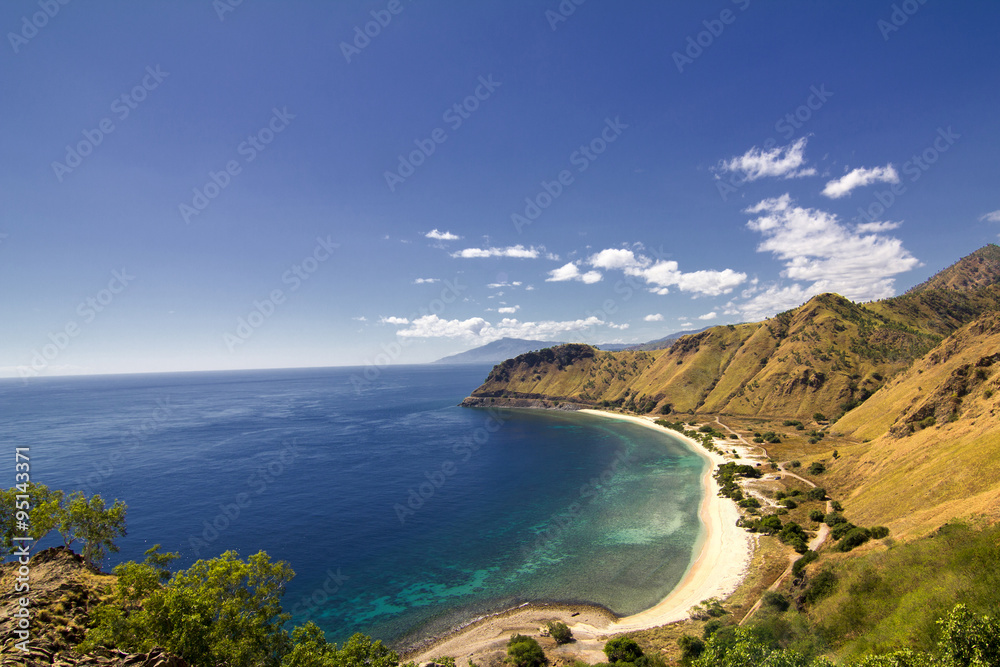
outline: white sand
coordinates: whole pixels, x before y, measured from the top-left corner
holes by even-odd
[[[661,431],[686,442],[692,450],[711,462],[703,477],[704,495],[700,515],[706,530],[700,552],[677,587],[663,600],[652,608],[618,620],[604,631],[614,633],[652,628],[685,619],[691,606],[711,597],[726,598],[736,589],[746,574],[752,554],[753,542],[751,536],[742,528],[736,525],[740,515],[734,502],[718,495],[719,487],[712,474],[716,466],[727,461],[722,455],[707,451],[700,443],[677,432],[655,424],[653,418],[624,415],[596,410],[582,410],[581,412],[627,421]]]
[[[712,475],[716,466],[728,460],[720,454],[709,452],[697,441],[655,424],[653,418],[624,415],[596,410],[580,410],[587,414],[631,422],[666,433],[687,443],[691,449],[711,463],[703,477],[704,495],[700,515],[705,528],[699,552],[681,581],[667,597],[652,608],[628,617],[613,620],[609,614],[587,607],[545,607],[531,605],[483,620],[440,639],[431,646],[405,658],[420,663],[441,656],[455,656],[458,665],[465,665],[468,657],[504,652],[506,642],[515,631],[535,635],[546,620],[561,620],[569,625],[576,641],[557,650],[552,640],[545,640],[543,648],[558,653],[564,650],[591,662],[606,660],[601,650],[604,640],[611,635],[656,627],[685,619],[691,607],[710,597],[725,598],[735,590],[745,576],[752,555],[753,541],[747,532],[735,524],[740,516],[735,503],[718,495],[718,485]]]

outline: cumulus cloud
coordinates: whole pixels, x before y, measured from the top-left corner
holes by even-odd
[[[899,176],[895,169],[890,163],[884,167],[864,168],[854,169],[840,178],[827,182],[821,194],[831,198],[840,198],[849,194],[853,189],[877,182],[899,183]]]
[[[740,311],[747,317],[753,319],[799,305],[814,295],[825,292],[835,292],[856,301],[886,298],[894,294],[894,276],[918,266],[920,262],[906,250],[899,239],[841,223],[837,216],[820,210],[794,206],[789,194],[776,198],[766,199],[744,211],[759,216],[747,222],[748,228],[761,234],[764,239],[757,246],[757,252],[769,252],[784,263],[783,277],[799,282],[789,286],[771,285],[740,306]]]
[[[440,279],[434,278],[417,278],[413,280],[413,284],[431,284],[436,283],[440,281]]]
[[[643,319],[647,322],[658,322],[663,321],[664,318],[662,314],[657,313],[653,314],[646,315]]]
[[[992,212],[985,214],[979,218],[980,221],[995,222],[1000,222],[1000,209]]]
[[[574,280],[582,281],[587,284],[592,284],[598,282],[602,279],[602,274],[596,271],[581,272],[576,262],[569,262],[563,266],[553,270],[549,271],[549,277],[545,282],[560,282]]]
[[[650,258],[627,249],[606,249],[590,256],[587,261],[593,267],[608,270],[622,270],[626,275],[639,278],[647,282],[654,293],[662,295],[669,294],[669,287],[674,286],[685,292],[692,292],[698,295],[714,296],[727,293],[746,279],[746,274],[727,269],[720,271],[701,270],[692,272],[681,272],[678,262],[671,260],[662,260],[654,261]],[[570,271],[566,266],[560,269]]]
[[[464,320],[445,320],[436,315],[426,315],[412,321],[408,326],[396,331],[397,336],[415,338],[460,338],[472,343],[484,344],[504,337],[550,339],[560,337],[565,338],[567,334],[583,334],[591,332],[594,328],[604,326],[616,329],[626,329],[628,324],[614,324],[593,316],[582,319],[563,321],[522,322],[514,318],[504,318],[495,325],[478,316]]]
[[[435,228],[431,231],[425,234],[425,237],[431,239],[447,241],[458,240],[460,237],[448,231],[442,232]]]
[[[406,318],[391,316],[389,317],[380,317],[379,323],[383,324],[398,325],[406,325],[411,322]]]
[[[649,258],[642,256],[637,257],[633,251],[625,249],[605,249],[591,256],[588,260],[592,267],[610,270],[636,270],[644,268],[650,265],[651,261]]]
[[[697,319],[705,321],[715,319],[717,316],[717,312],[713,311],[700,316],[699,315]]]
[[[522,244],[502,248],[495,247],[483,248],[467,248],[457,252],[451,253],[451,257],[462,258],[483,258],[496,257],[527,258],[534,259],[540,257],[540,250],[534,247],[525,248]]]
[[[745,181],[753,181],[766,177],[781,177],[787,179],[815,175],[817,171],[813,168],[802,168],[805,163],[804,150],[807,142],[807,138],[803,137],[788,145],[776,147],[768,150],[753,147],[744,154],[720,163],[720,170],[732,172],[742,172]]]
[[[498,308],[497,312],[501,314],[511,314],[516,313],[520,308],[519,304],[514,306],[507,306]]]

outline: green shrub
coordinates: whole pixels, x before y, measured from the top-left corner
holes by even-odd
[[[836,512],[832,512],[825,515],[824,518],[824,522],[829,526],[833,527],[839,524],[845,523],[846,521],[842,514]]]
[[[781,504],[785,507],[789,509],[794,509],[798,507],[798,505],[792,498],[786,498],[781,501]]]
[[[878,526],[870,529],[872,539],[881,539],[887,537],[889,534],[889,529],[884,526]]]
[[[690,665],[692,661],[696,659],[703,653],[705,646],[704,641],[693,636],[685,634],[678,638],[677,643],[681,650],[681,664],[686,665]]]
[[[826,467],[824,463],[818,461],[812,463],[807,471],[811,474],[814,475],[822,474],[826,471]]]
[[[798,460],[795,460],[791,461],[790,466],[793,468],[798,468],[801,466],[801,462]]]
[[[827,418],[823,413],[817,412],[813,414],[813,420],[817,422],[820,422],[827,421]]]
[[[762,598],[762,606],[773,611],[782,612],[786,611],[790,607],[790,602],[787,597],[775,591],[767,591]]]
[[[634,640],[626,637],[615,637],[607,642],[603,650],[610,663],[627,662],[631,663],[643,656],[643,651]]]
[[[846,552],[871,540],[871,533],[868,529],[861,527],[854,527],[844,534],[837,545],[836,549],[842,552]]]
[[[823,523],[825,515],[822,511],[817,509],[814,509],[810,511],[809,517],[811,521]]]
[[[547,662],[547,660],[541,647],[535,639],[520,634],[516,634],[512,636],[507,645],[507,657],[505,661],[514,667],[539,667]]]
[[[811,604],[833,593],[836,588],[837,582],[837,577],[831,570],[825,569],[817,573],[810,582],[804,594],[805,600]]]
[[[795,561],[792,568],[793,574],[796,577],[800,577],[805,567],[819,558],[819,553],[810,550],[805,552],[800,558]]]
[[[853,523],[848,522],[846,521],[837,524],[832,527],[830,534],[834,540],[839,540],[856,527]]]
[[[821,501],[826,498],[826,494],[825,490],[821,487],[813,487],[806,493],[806,497],[810,500],[817,501]]]
[[[550,635],[559,645],[569,643],[573,638],[572,632],[564,622],[557,621],[547,623],[547,628]]]

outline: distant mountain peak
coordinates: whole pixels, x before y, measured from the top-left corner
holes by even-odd
[[[959,291],[971,291],[994,284],[1000,283],[1000,246],[993,244],[988,244],[939,272],[924,282],[908,290],[905,294],[911,294],[933,289],[947,289]]]

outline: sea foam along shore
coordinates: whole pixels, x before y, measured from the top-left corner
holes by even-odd
[[[692,450],[710,463],[702,479],[704,493],[700,511],[704,532],[696,547],[697,553],[679,584],[660,602],[651,608],[630,616],[614,619],[605,611],[585,606],[556,608],[537,605],[529,605],[478,621],[438,640],[406,657],[419,663],[443,656],[455,657],[457,664],[464,664],[468,657],[501,650],[514,632],[533,634],[545,620],[564,621],[572,629],[576,642],[570,646],[575,654],[591,662],[604,661],[601,644],[609,635],[651,628],[686,619],[690,607],[710,597],[726,597],[736,589],[746,574],[752,554],[753,541],[745,530],[737,526],[739,512],[733,502],[718,495],[719,487],[712,474],[717,466],[727,461],[723,456],[706,450],[700,443],[677,432],[655,424],[654,419],[596,410],[580,410],[585,414],[627,421],[665,433],[686,443]]]

